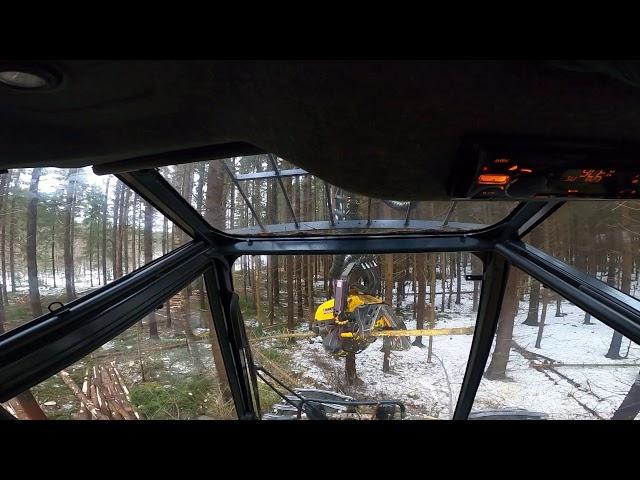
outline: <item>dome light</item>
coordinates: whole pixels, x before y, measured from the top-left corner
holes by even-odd
[[[25,67],[15,66],[4,66],[7,68],[0,68],[0,84],[16,89],[23,90],[36,90],[49,89],[58,85],[59,81],[58,77],[49,71],[39,68]]]

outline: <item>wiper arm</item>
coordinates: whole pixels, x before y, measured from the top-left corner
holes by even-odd
[[[316,420],[328,420],[325,410],[314,404],[320,404],[350,406],[376,406],[377,410],[376,415],[380,418],[385,418],[394,414],[383,408],[389,406],[398,406],[400,411],[400,418],[404,419],[406,415],[406,408],[403,402],[396,400],[368,401],[346,400],[338,400],[336,399],[326,400],[305,398],[290,388],[269,372],[260,365],[255,365],[256,375],[285,401],[297,409],[297,418],[300,419],[302,411],[306,413],[309,419]],[[275,381],[275,382],[300,400],[298,405],[284,395],[273,385],[258,372],[262,372]]]
[[[300,419],[302,411],[306,413],[308,418],[312,420],[327,420],[327,416],[323,410],[312,403],[287,386],[276,377],[265,369],[262,365],[255,365],[256,375],[268,386],[281,397],[284,401],[293,406],[297,409],[297,418]],[[262,372],[268,376],[284,389],[296,397],[300,400],[299,404],[297,405],[283,394],[265,378],[259,373]],[[314,400],[311,402],[321,403]]]

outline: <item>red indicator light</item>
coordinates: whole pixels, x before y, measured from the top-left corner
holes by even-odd
[[[577,193],[580,191],[577,189],[569,189],[568,188],[567,193]]]
[[[509,171],[514,171],[518,169],[518,166],[516,165],[514,165],[507,170]]]
[[[494,160],[494,163],[499,164],[503,164],[510,163],[511,161],[511,159],[505,158],[498,158]]]
[[[526,168],[522,168],[520,171],[523,173],[531,173],[534,172],[530,169]]]
[[[478,176],[477,183],[483,185],[506,185],[511,177],[505,174],[482,174]]]

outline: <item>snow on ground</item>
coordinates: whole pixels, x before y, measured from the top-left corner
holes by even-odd
[[[516,407],[547,413],[553,419],[594,419],[599,417],[587,411],[592,408],[601,418],[609,418],[622,401],[640,369],[640,347],[632,343],[628,358],[621,360],[610,360],[604,357],[611,341],[612,329],[592,318],[593,325],[583,325],[584,312],[567,301],[562,302],[564,317],[554,318],[555,303],[549,305],[541,348],[534,348],[538,328],[521,324],[527,314],[528,300],[521,302],[514,328],[514,340],[527,350],[547,356],[564,363],[585,364],[638,364],[630,367],[559,367],[557,371],[570,379],[565,379],[551,371],[545,369],[550,378],[540,371],[529,366],[530,362],[512,348],[507,369],[507,380],[488,380],[483,378],[477,394],[474,410]],[[391,398],[405,401],[410,418],[432,417],[450,418],[458,396],[463,378],[472,339],[471,335],[433,337],[433,360],[427,364],[427,349],[413,346],[407,351],[391,352],[391,373],[382,373],[383,354],[380,350],[382,343],[379,339],[356,357],[358,377],[364,382],[353,393],[359,398]],[[297,342],[293,355],[296,372],[304,379],[302,387],[320,387],[335,390],[344,371],[344,360],[330,356],[324,350],[319,339]],[[452,304],[452,310],[438,311],[437,328],[474,326],[476,314],[472,312],[472,294],[464,294],[461,305]],[[415,328],[415,321],[411,320],[411,295],[404,305],[403,314],[408,328]],[[625,355],[630,342],[624,338],[620,354]],[[470,282],[461,289],[468,292],[472,287]],[[422,341],[427,346],[428,337]],[[436,306],[440,308],[440,297]]]
[[[640,369],[640,347],[632,342],[627,359],[611,360],[604,357],[609,347],[613,330],[600,322],[592,319],[593,325],[583,325],[584,311],[567,302],[563,302],[562,309],[566,316],[554,318],[555,305],[548,313],[540,350],[534,347],[538,328],[521,324],[527,314],[525,308],[528,302],[521,302],[514,330],[514,340],[524,348],[565,363],[580,364],[638,364],[630,367],[558,367],[558,372],[570,378],[580,386],[573,385],[553,372],[547,371],[553,381],[540,372],[528,366],[530,362],[512,350],[507,370],[510,381],[491,381],[483,379],[476,398],[476,405],[507,405],[545,412],[552,418],[563,419],[590,419],[597,418],[577,402],[581,402],[604,418],[610,418],[622,401]],[[629,346],[629,340],[623,339],[621,353],[624,357]]]

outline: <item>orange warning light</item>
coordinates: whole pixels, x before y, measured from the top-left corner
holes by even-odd
[[[511,160],[508,158],[498,158],[494,160],[494,163],[499,164],[503,164],[510,163]]]
[[[523,173],[532,173],[532,169],[524,168],[523,167],[520,171]]]
[[[511,166],[508,170],[509,171],[514,171],[518,169],[518,166],[516,165]]]
[[[506,185],[511,177],[505,174],[482,174],[478,176],[477,183],[483,185]]]
[[[577,193],[580,191],[577,189],[569,189],[568,188],[567,193]]]

